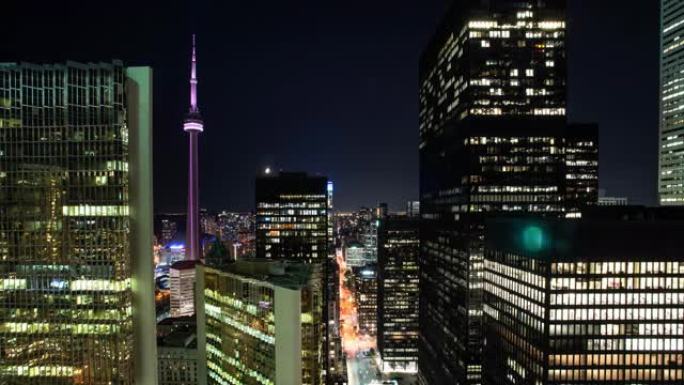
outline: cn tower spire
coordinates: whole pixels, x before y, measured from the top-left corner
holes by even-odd
[[[192,38],[192,51],[190,85],[190,109],[184,121],[184,131],[188,132],[189,140],[189,162],[188,185],[187,225],[186,232],[186,260],[199,260],[201,255],[199,216],[198,157],[198,139],[199,133],[203,132],[203,121],[198,107],[197,88],[197,63],[195,35],[193,33]]]
[[[191,75],[190,82],[191,90],[190,102],[191,106],[189,110],[198,112],[197,95],[197,77],[196,66],[197,62],[196,55],[196,46],[195,33],[192,36],[192,48],[191,71]]]

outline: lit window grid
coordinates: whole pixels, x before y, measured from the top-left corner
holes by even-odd
[[[452,33],[443,44],[436,62],[421,81],[420,102],[420,131],[422,137],[439,130],[442,122],[451,118],[462,119],[470,115],[521,115],[547,117],[564,117],[566,113],[565,104],[564,56],[565,52],[565,23],[561,21],[529,21],[512,24],[500,24],[497,20],[485,21],[471,21],[458,34]],[[516,57],[515,52],[532,52],[532,61],[522,62],[498,61],[498,57]],[[480,69],[481,76],[471,71],[471,80],[466,80],[456,75],[467,62],[471,68]],[[556,62],[562,67],[556,69]]]
[[[684,263],[669,261],[665,262],[624,262],[554,263],[550,265],[549,294],[549,338],[550,344],[548,381],[616,381],[629,380],[678,381],[682,379],[681,363],[684,352]],[[506,330],[504,319],[513,305],[522,313],[535,313],[529,297],[527,302],[509,293],[537,294],[508,282],[508,295],[493,284],[502,274],[528,281],[520,271],[499,262],[486,261],[486,289],[489,299],[485,312],[502,337],[521,330],[519,325]],[[525,378],[525,365],[520,366],[520,361],[513,360],[511,371]],[[524,361],[529,369],[538,373],[539,362]],[[545,269],[541,268],[535,280],[543,279]],[[531,349],[521,345],[513,351]],[[579,338],[586,345],[576,345]],[[671,365],[679,365],[679,369],[670,369]],[[584,277],[580,282],[577,275]],[[636,365],[642,368],[630,369]]]
[[[383,362],[383,372],[404,372],[413,373],[417,372],[419,327],[419,309],[418,305],[419,281],[418,262],[419,240],[417,227],[411,230],[401,229],[392,229],[391,225],[387,225],[388,229],[382,228],[380,262],[379,267],[382,278],[379,282],[382,287],[382,303],[377,304],[383,308],[379,310],[378,329],[379,348]]]
[[[276,259],[281,258],[317,260],[327,257],[328,223],[327,196],[319,194],[280,194],[278,202],[257,202],[257,244],[259,257]]]
[[[681,167],[684,162],[683,148],[684,140],[684,95],[683,91],[684,81],[681,71],[684,64],[681,58],[682,46],[682,38],[684,34],[684,19],[681,15],[684,6],[676,1],[664,0],[662,4],[661,15],[661,29],[660,92],[660,130],[659,153],[659,175],[658,188],[661,205],[684,205],[684,172]]]
[[[212,269],[206,269],[204,299],[206,318],[208,383],[214,385],[241,383],[252,385],[274,385],[276,380],[275,375],[276,356],[275,343],[275,291],[270,283]],[[309,287],[300,289],[302,297],[301,321],[302,347],[302,385],[320,385],[323,368],[319,359],[323,348],[322,301],[316,293],[321,293],[319,278],[311,279]]]
[[[208,379],[210,384],[235,383],[273,385],[275,381],[275,340],[274,293],[272,288],[244,281],[240,278],[207,271],[205,275],[205,283],[204,298],[206,317]],[[269,307],[259,306],[260,303],[268,303]]]
[[[197,383],[198,369],[198,365],[197,348],[158,347],[158,377],[159,385],[180,385],[193,384]]]
[[[109,64],[23,65],[0,65],[0,163],[0,229],[0,259],[15,267],[1,276],[2,280],[26,280],[26,286],[3,287],[0,291],[2,302],[9,305],[0,309],[0,344],[6,348],[0,381],[30,377],[42,377],[48,383],[65,380],[89,382],[117,382],[124,384],[132,382],[132,330],[130,272],[130,258],[128,246],[128,134],[124,116],[124,68],[119,62]],[[84,201],[92,202],[96,207],[115,207],[117,211],[108,219],[98,211],[72,211],[66,208]],[[10,225],[18,221],[31,224],[22,228]],[[39,310],[45,308],[54,309],[48,313]]]

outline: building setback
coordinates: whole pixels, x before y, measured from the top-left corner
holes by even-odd
[[[330,212],[332,203],[333,186],[325,176],[310,176],[303,172],[280,172],[274,175],[268,170],[264,174],[256,178],[256,259],[305,262],[321,265],[327,283],[318,287],[323,303],[328,307],[321,322],[326,331],[323,351],[339,350],[337,327],[328,323],[330,310],[334,310],[332,286],[336,277],[332,275],[328,265],[331,242],[328,238],[332,229]],[[320,367],[324,375],[332,380],[337,374],[333,368],[338,366],[339,356],[326,354],[318,357],[322,363]]]
[[[325,328],[323,323],[324,299],[321,295],[324,282],[322,264],[287,263],[264,260],[237,261],[221,270],[208,267],[199,267],[198,281],[205,289],[198,310],[198,330],[200,343],[206,339],[206,355],[208,384],[285,385],[320,385],[324,383]]]
[[[420,65],[419,117],[420,133],[420,209],[422,217],[420,263],[420,298],[419,382],[424,385],[482,384],[482,292],[484,220],[508,212],[528,212],[544,216],[578,216],[583,206],[597,201],[597,169],[598,140],[595,125],[568,126],[566,118],[566,32],[564,0],[491,1],[461,0],[453,2],[424,53]]]
[[[378,348],[383,363],[382,372],[393,372],[416,373],[418,369],[419,302],[419,274],[418,270],[419,238],[419,229],[420,221],[418,217],[407,217],[389,216],[381,219],[378,234]]]
[[[0,63],[0,363],[0,384],[156,384],[156,357],[152,254],[152,70],[147,67],[126,67],[119,60],[106,63],[22,64]]]
[[[660,70],[660,123],[658,149],[659,167],[658,192],[661,205],[684,205],[684,95],[681,91],[681,83],[684,79],[682,72],[684,68],[683,45],[681,40],[684,36],[684,3],[676,0],[661,0],[661,9]]]
[[[629,383],[682,384],[684,368],[684,263],[681,235],[684,230],[684,220],[673,221],[640,215],[640,219],[623,220],[619,219],[545,220],[527,218],[494,220],[487,224],[485,239],[484,313],[485,319],[484,371],[486,384],[624,384]]]

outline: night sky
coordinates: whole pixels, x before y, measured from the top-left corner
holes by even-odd
[[[334,180],[336,208],[351,209],[383,201],[400,210],[406,200],[418,198],[418,148],[417,107],[418,59],[444,9],[445,0],[374,1],[153,1],[36,1],[3,0],[3,32],[0,36],[0,61],[108,61],[117,57],[129,65],[152,65],[155,72],[155,211],[184,211],[186,200],[187,139],[181,127],[188,103],[188,77],[191,33],[198,33],[199,101],[206,125],[200,141],[200,206],[212,209],[252,210],[255,175],[265,167],[326,175]],[[655,204],[657,173],[658,27],[658,1],[568,0],[570,25],[569,58],[569,117],[572,122],[599,122],[601,131],[600,183],[610,196],[628,196],[633,203]]]

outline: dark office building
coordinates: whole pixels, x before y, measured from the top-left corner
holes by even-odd
[[[171,213],[169,214],[157,214],[154,218],[154,227],[155,235],[159,244],[164,245],[171,243],[178,234],[185,234],[186,213],[181,214]]]
[[[377,329],[378,300],[377,295],[378,291],[377,266],[373,264],[353,268],[355,287],[355,297],[357,312],[359,331],[363,334],[375,338]]]
[[[419,244],[419,217],[410,217],[388,216],[380,221],[378,236],[378,347],[383,363],[381,370],[386,373],[397,372],[416,373],[418,369],[418,339],[419,327],[418,306],[419,296],[418,292],[419,280],[418,264]]]
[[[594,147],[588,152],[566,151],[566,147],[583,147],[588,143],[578,140],[566,120],[566,33],[564,0],[534,0],[520,1],[498,0],[458,0],[453,2],[420,61],[420,177],[421,209],[420,303],[419,380],[424,385],[482,384],[482,292],[484,219],[501,213],[524,212],[556,217],[575,214],[583,204],[582,199],[594,200],[595,192],[587,192],[584,179],[572,179],[568,174],[593,174],[583,169],[584,162],[567,163],[566,155],[585,158],[595,155],[597,140],[591,142]]]
[[[597,205],[599,185],[598,170],[599,153],[598,146],[598,126],[594,124],[572,124],[567,127],[564,137],[565,193],[566,217],[575,217],[588,205]]]
[[[684,380],[684,251],[681,246],[681,235],[684,231],[684,220],[660,219],[657,211],[639,210],[642,214],[627,213],[619,219],[583,219],[579,220],[526,218],[493,220],[487,223],[485,236],[484,313],[485,320],[484,369],[485,383],[490,385],[623,384],[681,384]]]
[[[327,385],[340,385],[347,384],[346,358],[342,349],[342,342],[340,334],[340,300],[339,267],[336,260],[331,258],[328,262],[327,298],[328,340],[328,366]]]
[[[256,178],[256,240],[257,258],[276,259],[288,259],[310,261],[321,261],[328,257],[328,208],[327,177],[309,176],[304,173],[281,173],[277,175],[266,175]]]

